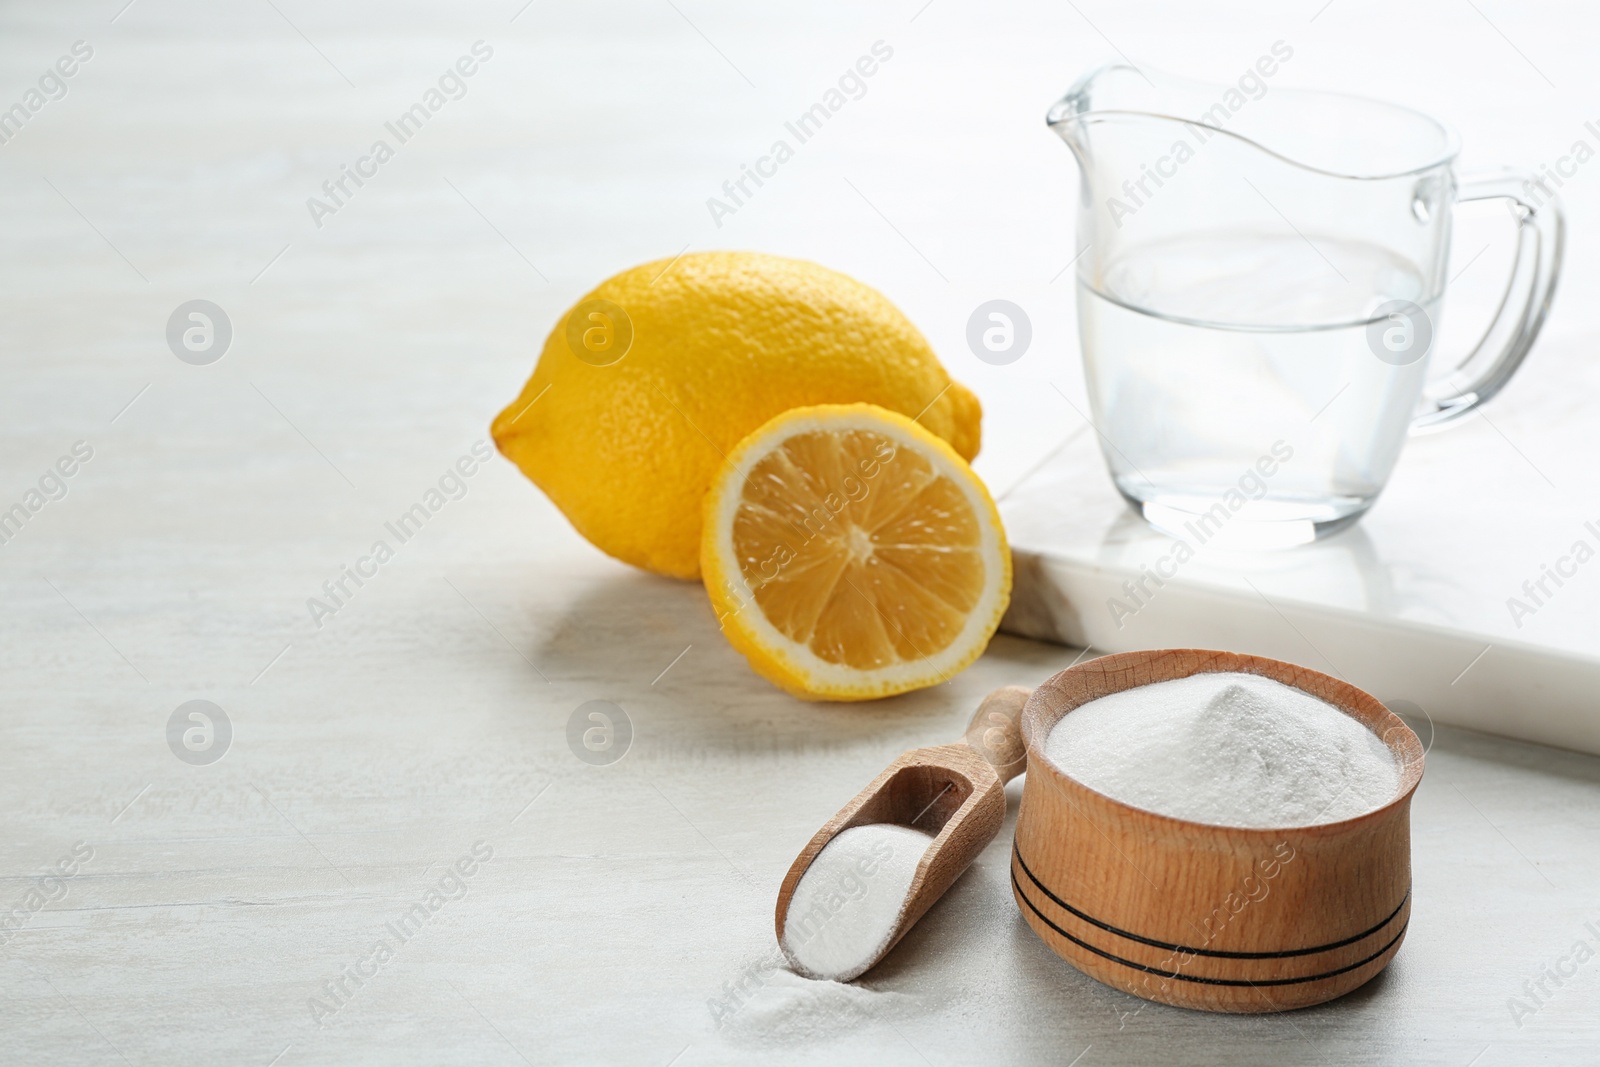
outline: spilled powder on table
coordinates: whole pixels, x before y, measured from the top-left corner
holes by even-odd
[[[917,1013],[919,999],[910,995],[828,980],[808,979],[779,966],[726,1021],[722,1029],[726,1036],[742,1043],[788,1045],[829,1040],[876,1022]]]

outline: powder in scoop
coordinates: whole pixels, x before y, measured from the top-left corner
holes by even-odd
[[[876,957],[896,931],[899,915],[918,865],[933,839],[929,834],[908,827],[886,823],[851,827],[833,837],[814,859],[802,877],[791,899],[784,926],[784,946],[791,961],[811,977],[847,981],[859,975]]]
[[[1205,673],[1129,689],[1090,701],[1065,715],[1051,731],[1044,747],[1047,758],[1072,778],[1109,797],[1158,814],[1215,825],[1252,828],[1305,826],[1338,821],[1374,810],[1391,800],[1399,789],[1399,767],[1387,746],[1359,721],[1306,692],[1263,677],[1242,673]]]

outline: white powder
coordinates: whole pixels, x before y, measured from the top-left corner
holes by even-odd
[[[870,989],[860,985],[804,978],[784,969],[777,969],[720,1029],[740,1044],[759,1044],[786,1050],[792,1055],[796,1045],[811,1045],[843,1038],[852,1032],[882,1019],[917,1014],[919,998],[891,991]]]
[[[873,962],[897,929],[898,919],[918,865],[933,839],[922,831],[894,824],[871,824],[849,828],[836,835],[816,856],[796,887],[785,919],[784,946],[792,963],[811,977],[835,980],[852,980]]]
[[[1074,779],[1114,799],[1159,814],[1215,825],[1252,828],[1305,826],[1338,821],[1376,809],[1391,800],[1399,789],[1399,767],[1387,746],[1362,723],[1312,695],[1269,679],[1245,673],[1207,673],[1134,688],[1099,698],[1069,712],[1051,731],[1045,745],[1046,758]]]

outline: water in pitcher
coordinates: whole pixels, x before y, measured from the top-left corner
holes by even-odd
[[[1246,545],[1301,543],[1353,521],[1372,504],[1396,461],[1425,377],[1427,358],[1381,359],[1373,344],[1390,323],[1380,312],[1389,301],[1413,301],[1436,327],[1439,295],[1425,292],[1422,271],[1381,248],[1357,242],[1252,233],[1198,234],[1126,251],[1102,267],[1099,278],[1079,277],[1077,304],[1090,399],[1115,483],[1154,525],[1180,537]]]

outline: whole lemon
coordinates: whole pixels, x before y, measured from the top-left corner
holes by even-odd
[[[749,252],[706,252],[643,264],[604,281],[558,321],[522,394],[495,418],[491,431],[499,450],[544,491],[582,535],[612,557],[657,573],[682,578],[698,577],[703,498],[726,455],[749,433],[789,408],[821,404],[871,403],[913,418],[969,461],[979,450],[981,409],[976,396],[950,379],[922,334],[883,294],[847,276],[810,262]]]

